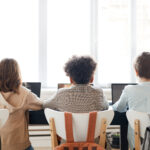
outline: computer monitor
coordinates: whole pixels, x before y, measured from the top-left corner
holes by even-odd
[[[111,86],[112,102],[112,104],[116,103],[119,99],[121,95],[123,90],[125,87],[125,86],[130,85],[136,85],[136,83],[112,83]]]
[[[24,86],[29,89],[35,94],[39,97],[40,97],[41,87],[41,83],[39,82],[23,82],[23,86]]]
[[[29,124],[48,124],[48,123],[45,117],[44,110],[42,109],[43,110],[34,111],[30,110],[29,113]],[[24,82],[23,85],[24,86],[29,89],[35,94],[39,97],[40,97],[41,87],[41,83],[39,82]]]

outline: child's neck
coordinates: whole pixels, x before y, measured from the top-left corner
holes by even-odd
[[[150,82],[150,79],[144,78],[139,78],[139,81],[142,82]]]

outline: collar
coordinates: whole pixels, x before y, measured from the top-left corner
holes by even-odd
[[[142,82],[144,81],[137,83],[140,85],[150,85],[150,81],[148,81]]]

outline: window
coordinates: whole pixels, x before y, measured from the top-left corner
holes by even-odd
[[[63,70],[64,63],[73,55],[79,55],[86,54],[86,55],[90,54],[90,0],[48,0],[47,3],[47,74],[48,86],[57,86],[57,83],[68,82],[70,82],[69,81],[65,74]]]
[[[0,48],[1,52],[0,59],[7,57],[13,57],[19,62],[22,74],[23,81],[41,81],[43,86],[56,87],[58,83],[65,82],[69,82],[68,78],[67,78],[63,69],[64,63],[73,55],[90,55],[94,57],[98,63],[95,81],[95,84],[106,84],[114,82],[136,82],[133,66],[133,61],[136,55],[137,55],[143,51],[150,51],[150,47],[149,43],[150,39],[150,4],[149,0],[4,0],[0,2]]]
[[[148,0],[137,0],[136,3],[136,21],[137,27],[136,25],[137,35],[137,54],[141,53],[143,51],[149,51],[150,53],[150,1]]]
[[[130,74],[131,62],[130,35],[130,18],[129,14],[130,10],[130,5],[129,1],[125,0],[100,0],[99,2],[98,23],[98,74],[98,79],[99,83],[103,84],[115,82],[130,82]]]
[[[38,1],[36,0],[3,0],[1,1],[0,2],[0,21],[1,19],[0,28],[0,49],[1,53],[0,55],[0,59],[8,57],[11,58],[15,58],[18,62],[20,66],[22,74],[23,81],[38,81]]]

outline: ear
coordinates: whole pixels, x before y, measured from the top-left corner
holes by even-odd
[[[74,82],[72,78],[70,77],[69,76],[70,80],[70,83],[73,84]]]
[[[139,76],[139,74],[137,70],[135,69],[136,76]]]
[[[92,83],[94,79],[94,76],[92,76],[90,80],[90,83]]]

